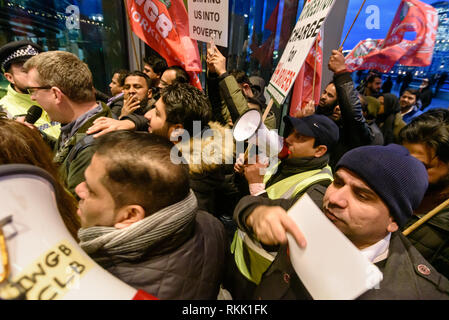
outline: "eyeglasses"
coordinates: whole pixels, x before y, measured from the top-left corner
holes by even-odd
[[[26,89],[27,91],[30,95],[37,91],[37,90],[41,90],[50,89],[53,87],[51,86],[41,86],[39,87],[29,87]]]

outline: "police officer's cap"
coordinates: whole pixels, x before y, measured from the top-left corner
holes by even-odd
[[[27,60],[33,56],[37,55],[43,51],[40,46],[30,41],[26,40],[16,41],[8,43],[0,48],[0,68],[3,74],[8,70],[12,63],[23,62]]]

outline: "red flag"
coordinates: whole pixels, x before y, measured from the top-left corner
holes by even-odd
[[[201,85],[198,78],[194,72],[202,72],[198,47],[196,40],[192,40],[189,35],[189,28],[187,11],[184,6],[183,0],[173,0],[166,5],[163,1],[147,0],[127,0],[127,9],[132,31],[143,41],[162,56],[167,62],[168,66],[179,65],[189,72],[192,80],[191,83],[201,89]]]
[[[385,40],[363,40],[350,52],[346,58],[346,63],[349,71],[369,69],[375,69],[381,72],[388,72],[397,62],[406,66],[427,66],[431,64],[438,25],[438,15],[435,8],[418,0],[403,0],[401,3]],[[403,35],[407,32],[415,32],[416,36],[414,40],[405,40]]]
[[[264,27],[266,29],[272,31],[272,33],[260,47],[250,47],[253,51],[252,57],[259,61],[261,66],[270,67],[272,66],[273,53],[275,42],[279,10],[279,2],[273,11]],[[288,41],[295,23],[298,1],[294,0],[285,0],[283,9],[281,29],[278,50],[282,51],[285,47]]]
[[[322,63],[323,65],[323,40],[322,42],[321,31],[317,39],[319,45],[313,45],[307,57],[305,62],[296,79],[293,89],[290,111],[290,115],[294,116],[299,110],[303,108],[313,99],[316,103],[319,101],[321,93]],[[315,80],[313,79],[315,72]],[[314,80],[315,82],[315,86],[313,86]]]

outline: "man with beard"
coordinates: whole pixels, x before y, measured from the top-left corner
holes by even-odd
[[[37,101],[32,101],[27,90],[27,74],[22,66],[27,60],[43,51],[40,46],[30,41],[24,40],[9,43],[0,48],[0,61],[1,71],[5,77],[10,83],[7,90],[7,94],[0,100],[0,107],[4,109],[10,118],[24,120],[28,110],[33,105],[38,105]],[[40,117],[35,123],[36,127],[45,134],[57,139],[60,133],[60,123],[51,121],[47,113],[43,111]]]
[[[135,71],[128,74],[124,80],[123,90],[124,96],[124,102],[119,114],[118,115],[118,119],[122,119],[128,115],[133,114],[143,116],[154,104],[156,100],[153,97],[152,80],[144,73],[139,71]]]
[[[155,107],[145,114],[148,124],[148,132],[165,137],[173,141],[185,160],[189,165],[191,187],[195,193],[200,208],[218,216],[219,209],[217,202],[222,200],[223,196],[222,185],[224,181],[224,164],[231,164],[234,156],[234,147],[232,138],[227,140],[226,128],[215,122],[211,121],[211,107],[206,95],[198,89],[187,83],[175,83],[162,89],[160,99],[155,103]],[[172,161],[185,161],[176,157],[179,152],[172,152]]]
[[[398,230],[405,224],[419,205],[428,186],[426,168],[402,146],[391,144],[387,146],[363,146],[349,151],[338,162],[333,182],[327,189],[321,199],[317,197],[313,200],[333,225],[347,237],[362,255],[378,267],[383,274],[383,278],[379,286],[364,293],[357,299],[370,300],[386,300],[397,299],[412,300],[435,299],[449,299],[449,281],[435,270]],[[257,239],[267,246],[280,245],[276,257],[262,277],[261,281],[254,293],[253,298],[260,300],[277,300],[308,299],[312,298],[292,266],[287,244],[287,232],[300,247],[307,250],[308,246],[312,247],[313,243],[307,244],[307,240],[301,231],[301,226],[296,224],[286,211],[294,204],[294,200],[279,199],[273,200],[261,197],[246,196],[241,200],[235,210],[234,217],[238,224],[252,239]],[[332,251],[332,242],[328,246]]]
[[[334,73],[333,81],[327,85],[321,96],[320,101],[316,109],[315,113],[325,115],[332,119],[339,127],[340,131],[340,136],[339,140],[330,156],[330,165],[333,169],[343,154],[352,149],[364,145],[370,145],[374,139],[374,135],[363,116],[361,103],[350,74],[347,70],[343,53],[337,50],[333,50],[327,67]]]
[[[401,111],[402,118],[405,123],[408,124],[415,118],[422,114],[422,111],[420,110],[419,91],[416,89],[410,88],[406,88],[402,94],[399,100]]]
[[[99,118],[94,122],[92,127],[88,129],[88,134],[95,134],[94,137],[96,138],[109,132],[120,130],[147,131],[148,129],[148,121],[143,116],[148,109],[148,107],[145,112],[137,114],[128,113],[127,115],[123,115],[119,120],[105,117]],[[171,66],[164,71],[157,85],[157,88],[153,87],[150,80],[148,87],[153,92],[154,98],[153,96],[150,102],[151,106],[155,106],[155,102],[159,99],[158,90],[166,87],[175,83],[189,83],[190,79],[188,73],[182,68],[178,66]],[[136,71],[137,75],[146,79],[150,79],[146,74]],[[136,105],[131,106],[132,102],[131,101],[130,108],[136,107]],[[140,94],[144,95],[143,90]]]
[[[414,156],[424,164],[427,169],[429,180],[429,186],[419,207],[414,211],[414,215],[409,222],[407,226],[411,225],[417,221],[427,213],[442,203],[449,198],[449,111],[445,109],[436,109],[425,113],[415,119],[408,125],[401,130],[400,135],[401,142],[410,152]],[[441,273],[449,278],[449,206],[446,207],[411,233],[408,237],[415,246],[426,259]]]
[[[376,73],[371,73],[367,80],[365,89],[361,93],[365,96],[372,96],[376,98],[380,96],[381,92],[382,84],[382,80],[380,75]]]
[[[76,191],[80,199],[78,213],[82,227],[78,233],[81,247],[100,265],[112,274],[133,287],[150,293],[161,299],[216,299],[224,270],[226,257],[226,235],[223,227],[219,221],[206,212],[198,210],[197,199],[189,187],[189,175],[187,166],[182,163],[173,163],[170,158],[173,145],[167,139],[145,133],[127,132],[113,132],[100,138],[90,164],[85,171],[85,181],[77,186]]]

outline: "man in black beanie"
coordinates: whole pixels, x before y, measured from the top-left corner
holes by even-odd
[[[404,225],[421,202],[428,185],[427,173],[423,164],[415,158],[402,146],[392,144],[387,146],[365,146],[354,149],[346,153],[337,164],[333,183],[327,189],[322,202],[315,200],[326,216],[372,263],[376,264],[383,273],[383,279],[378,288],[372,289],[364,293],[359,299],[449,299],[449,281],[434,269],[398,230]],[[234,216],[240,228],[252,237],[267,245],[281,245],[274,261],[265,273],[255,293],[255,299],[310,299],[311,297],[296,274],[289,260],[287,249],[287,231],[293,236],[301,248],[307,247],[306,240],[298,227],[285,211],[294,204],[290,200],[273,200],[250,196],[242,199],[236,208]]]

